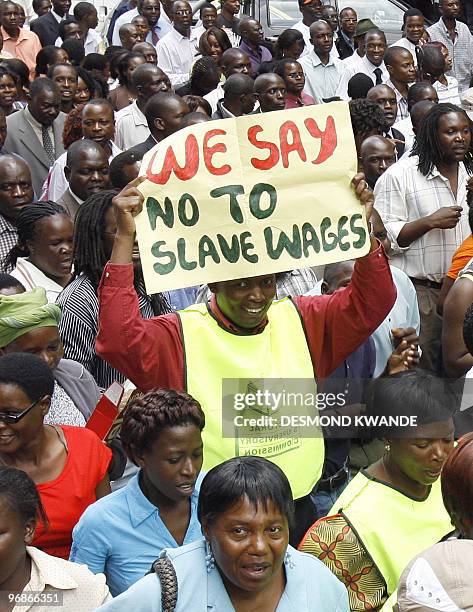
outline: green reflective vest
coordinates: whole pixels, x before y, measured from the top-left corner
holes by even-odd
[[[436,543],[452,530],[451,520],[444,507],[441,493],[440,478],[433,484],[426,500],[420,501],[411,498],[390,486],[371,479],[360,471],[343,492],[330,511],[329,515],[341,513],[353,528],[386,582],[388,595],[392,594],[397,587],[400,576],[407,565],[417,554]]]
[[[269,387],[278,379],[309,379],[312,392],[316,391],[313,366],[299,313],[289,298],[273,302],[268,312],[268,323],[262,332],[254,335],[237,335],[223,329],[208,311],[205,304],[197,304],[178,312],[182,327],[185,356],[185,370],[186,390],[201,403],[207,420],[203,433],[204,449],[204,462],[203,469],[207,470],[224,461],[235,456],[252,455],[262,456],[277,464],[285,473],[291,485],[294,499],[308,495],[321,475],[324,458],[324,443],[319,431],[319,437],[305,437],[302,428],[284,427],[271,431],[271,437],[262,437],[260,428],[255,428],[253,434],[245,436],[222,437],[222,379],[231,379],[229,388],[245,392],[252,389],[251,380],[267,379]],[[226,418],[229,413],[225,407]]]

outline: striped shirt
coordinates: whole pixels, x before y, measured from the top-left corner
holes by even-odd
[[[375,187],[375,206],[385,225],[393,250],[390,256],[391,263],[404,271],[409,277],[440,282],[449,270],[453,254],[467,236],[471,233],[468,223],[468,207],[466,201],[468,175],[463,164],[459,163],[457,194],[455,198],[448,180],[436,168],[427,176],[422,175],[418,169],[418,156],[413,156],[392,165],[378,180]],[[445,206],[462,206],[463,210],[459,221],[454,229],[434,229],[426,233],[407,247],[400,247],[397,242],[398,237],[405,224],[428,216]]]
[[[403,97],[400,91],[396,88],[391,79],[387,79],[386,85],[392,89],[395,94],[397,103],[397,109],[396,122],[398,122],[409,117],[409,113],[407,99]]]
[[[115,381],[123,383],[126,377],[99,357],[95,351],[95,342],[98,330],[99,300],[89,278],[82,274],[68,285],[58,297],[57,302],[62,312],[59,327],[60,334],[64,347],[64,357],[81,363],[93,376],[99,387],[106,389]],[[155,316],[149,300],[146,296],[138,294],[141,315],[146,319]]]
[[[2,215],[0,213],[0,263],[2,267],[6,257],[11,250],[17,243],[18,235],[16,227],[7,219]],[[9,272],[14,268],[10,266],[10,269],[6,271]]]
[[[468,27],[463,22],[456,21],[455,30],[456,35],[455,42],[453,42],[442,19],[427,29],[428,34],[433,42],[442,42],[447,48],[453,63],[452,69],[447,75],[454,76],[458,81],[459,92],[462,92],[470,87],[471,72],[473,72],[472,55],[473,38]]]

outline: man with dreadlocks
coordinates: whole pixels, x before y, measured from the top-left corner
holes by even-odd
[[[378,180],[375,189],[375,204],[386,227],[392,248],[391,257],[392,263],[408,274],[416,289],[421,319],[420,343],[422,350],[421,367],[436,371],[441,338],[442,321],[435,311],[442,280],[448,271],[454,252],[469,234],[466,200],[469,178],[473,171],[472,135],[470,122],[465,112],[455,105],[445,103],[436,105],[426,115],[417,132],[412,156],[391,166]]]
[[[118,193],[110,189],[91,196],[80,206],[75,222],[73,264],[75,277],[60,295],[57,301],[61,308],[62,314],[59,326],[64,348],[65,357],[80,362],[93,376],[100,388],[106,388],[116,380],[120,382],[125,381],[125,376],[95,354],[95,340],[98,329],[99,302],[97,291],[104,268],[111,255],[117,226],[111,200]],[[149,297],[145,294],[138,249],[133,248],[133,273],[134,295],[139,305],[139,311],[142,317],[147,319],[170,311],[166,299],[160,294]]]
[[[235,448],[235,440],[222,437],[222,379],[227,378],[315,378],[324,378],[373,332],[384,319],[394,303],[395,291],[384,250],[375,238],[371,238],[370,253],[356,261],[351,286],[330,296],[302,297],[273,302],[276,292],[276,277],[272,274],[208,284],[213,295],[207,304],[199,304],[172,314],[147,320],[140,315],[136,293],[133,288],[132,260],[135,237],[135,217],[142,209],[143,197],[136,187],[141,179],[136,179],[114,199],[117,228],[110,261],[105,268],[100,287],[100,324],[96,347],[99,355],[126,375],[139,389],[146,391],[157,387],[188,391],[200,401],[206,415],[205,450],[205,470],[245,450]],[[281,452],[271,447],[267,456],[282,467],[290,480],[296,503],[296,526],[291,535],[291,542],[297,544],[314,518],[315,509],[308,495],[321,475],[324,456],[323,441],[320,437],[303,440]],[[353,178],[353,186],[360,200],[366,204],[365,215],[371,217],[373,196],[362,174]],[[258,445],[250,451],[262,452]]]

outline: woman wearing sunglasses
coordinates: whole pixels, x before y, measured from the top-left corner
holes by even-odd
[[[43,424],[49,409],[54,388],[54,378],[48,365],[39,357],[24,353],[13,353],[0,357],[0,464],[22,469],[35,483],[49,522],[49,527],[46,531],[43,525],[39,526],[35,534],[33,545],[54,556],[68,559],[72,538],[72,530],[87,507],[97,499],[111,492],[107,472],[112,453],[93,432],[84,428]]]

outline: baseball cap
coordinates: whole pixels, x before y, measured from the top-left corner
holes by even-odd
[[[424,551],[413,559],[406,568],[401,576],[397,592],[397,604],[399,612],[428,612],[432,611],[451,612],[473,612],[473,540],[464,540],[453,539],[436,544]]]

